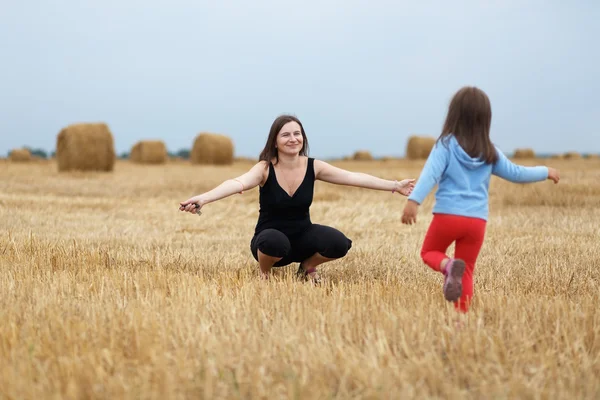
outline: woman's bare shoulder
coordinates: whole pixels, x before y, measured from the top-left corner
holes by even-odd
[[[261,181],[259,185],[262,187],[265,184],[269,174],[269,167],[268,169],[269,163],[265,160],[261,160],[252,168],[258,172],[256,173],[260,173],[261,177]]]

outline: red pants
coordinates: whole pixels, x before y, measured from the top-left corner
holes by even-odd
[[[425,237],[421,252],[421,256],[424,262],[434,270],[441,272],[440,265],[445,258],[450,258],[445,253],[448,247],[455,241],[455,253],[454,258],[461,259],[465,262],[466,266],[462,281],[462,294],[459,300],[455,302],[455,306],[459,311],[467,312],[473,295],[473,274],[476,260],[484,240],[486,225],[486,221],[482,219],[446,214],[435,214]]]

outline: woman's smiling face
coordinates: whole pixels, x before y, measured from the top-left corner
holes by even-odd
[[[297,155],[301,150],[303,146],[303,137],[300,125],[294,121],[292,121],[287,123],[282,127],[277,136],[276,145],[279,152],[288,155]]]

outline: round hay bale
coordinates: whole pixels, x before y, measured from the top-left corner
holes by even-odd
[[[138,163],[139,161],[140,163],[141,155],[141,143],[137,142],[131,149],[128,157],[130,161]],[[120,156],[122,157],[120,158],[125,158],[125,154],[124,154]]]
[[[234,148],[232,140],[228,137],[224,135],[207,133],[199,133],[195,139],[190,155],[191,164],[202,164],[225,165],[233,164]]]
[[[516,149],[514,153],[513,158],[518,159],[528,159],[535,158],[535,153],[533,149],[527,148],[519,148],[521,149]]]
[[[435,138],[423,136],[411,136],[408,140],[406,148],[406,157],[411,160],[422,159],[427,159],[436,142]]]
[[[564,154],[564,158],[570,160],[582,159],[582,155],[580,153],[574,152],[568,152]]]
[[[529,148],[520,148],[515,150],[513,154],[513,158],[518,159],[527,159],[536,158],[535,153],[533,149]]]
[[[596,160],[600,159],[600,154],[588,154],[587,158],[590,159]]]
[[[369,151],[364,150],[360,150],[355,152],[352,158],[353,160],[358,161],[369,161],[373,160],[373,157]]]
[[[557,159],[559,160],[564,158],[564,155],[562,154],[554,154],[549,157],[552,159]]]
[[[108,172],[113,170],[116,157],[114,146],[113,136],[106,124],[102,123],[84,123],[70,125],[62,129],[57,137],[56,155],[59,171],[70,171],[74,170],[83,171],[104,171]]]
[[[32,157],[31,152],[27,149],[21,148],[23,149],[15,149],[10,152],[9,156],[9,160],[12,162],[28,162],[32,161]]]
[[[162,164],[167,161],[168,157],[166,146],[163,141],[157,140],[145,140],[137,142],[132,148],[129,157],[132,162],[144,164]]]

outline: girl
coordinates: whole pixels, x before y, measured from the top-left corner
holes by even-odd
[[[545,166],[527,167],[515,165],[505,157],[501,151],[494,146],[490,139],[491,111],[490,101],[485,93],[476,87],[463,87],[452,98],[442,132],[429,156],[419,179],[405,206],[402,217],[402,224],[415,224],[418,207],[437,183],[436,201],[433,210],[434,216],[425,237],[421,252],[422,260],[431,268],[444,274],[443,292],[446,300],[453,302],[459,311],[467,313],[473,294],[473,273],[476,260],[483,242],[488,214],[488,191],[491,174],[512,182],[519,183],[537,182],[549,179],[558,184],[559,174],[557,170]],[[445,254],[446,250],[455,241],[455,257],[451,258]]]

